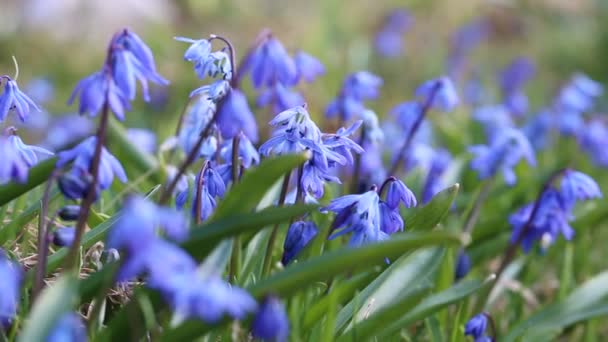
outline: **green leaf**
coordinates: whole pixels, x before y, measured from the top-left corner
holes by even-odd
[[[384,263],[386,258],[394,259],[408,251],[431,245],[457,245],[461,243],[459,235],[443,232],[432,232],[430,233],[414,233],[402,234],[388,240],[363,246],[358,248],[353,248],[346,246],[340,249],[326,253],[321,256],[291,265],[281,272],[275,274],[261,281],[249,288],[250,292],[256,297],[261,297],[268,293],[273,293],[285,298],[316,281],[328,279],[340,273],[361,270],[367,267]]]
[[[384,321],[393,323],[381,326],[377,326],[371,332],[372,336],[377,334],[380,338],[390,336],[408,325],[432,315],[443,308],[451,304],[459,301],[469,296],[479,290],[492,283],[494,278],[493,277],[485,280],[462,280],[448,289],[427,297],[413,309],[406,313],[401,311],[401,315],[397,316],[390,320]],[[397,314],[394,305],[386,310],[394,309]]]
[[[459,184],[455,184],[435,195],[430,202],[423,206],[409,209],[405,212],[404,217],[405,224],[408,230],[430,230],[440,223],[448,213],[455,199],[459,189]]]
[[[41,341],[45,341],[49,333],[64,313],[71,311],[78,298],[78,279],[74,276],[70,274],[61,277],[51,286],[46,288],[33,306],[32,310],[18,339],[19,342]]]
[[[604,271],[593,278],[587,281],[577,288],[563,301],[547,306],[523,321],[514,326],[504,338],[503,341],[514,341],[519,337],[528,332],[530,328],[546,331],[559,330],[563,329],[575,323],[599,316],[608,314],[608,271]]]
[[[240,182],[233,187],[219,204],[214,214],[211,219],[212,222],[218,219],[241,213],[245,213],[249,212],[255,208],[270,188],[282,177],[288,172],[305,162],[308,158],[303,154],[297,154],[295,155],[287,155],[265,159],[258,166],[247,171],[242,178]]]
[[[38,215],[40,211],[41,207],[40,201],[36,201],[24,210],[17,218],[6,225],[0,230],[0,246],[4,246],[6,242],[15,238],[19,231],[24,226]],[[49,200],[49,204],[59,198],[60,193],[57,189],[51,193]]]
[[[182,245],[195,259],[200,260],[210,252],[218,243],[224,239],[241,234],[255,232],[271,224],[282,222],[314,210],[317,206],[313,205],[296,205],[285,207],[270,207],[254,213],[248,213],[233,215],[220,219],[216,219],[209,223],[193,229],[190,238]]]
[[[6,204],[25,193],[44,183],[50,176],[55,167],[55,164],[58,158],[54,157],[41,162],[29,169],[27,182],[22,184],[13,182],[0,186],[0,207]]]

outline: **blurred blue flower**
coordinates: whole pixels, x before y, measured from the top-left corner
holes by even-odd
[[[580,113],[591,110],[594,105],[595,99],[603,93],[603,86],[599,83],[594,81],[587,76],[581,73],[576,73],[565,86],[561,88],[556,100],[556,105],[559,111],[567,111]]]
[[[463,98],[464,102],[470,105],[475,106],[481,105],[483,102],[489,98],[488,92],[484,86],[479,76],[478,72],[473,71],[469,79],[465,81],[463,88]]]
[[[269,296],[265,298],[256,314],[252,324],[252,335],[256,338],[267,341],[271,341],[282,342],[287,341],[289,334],[289,320],[283,303],[277,298],[273,296]]]
[[[47,103],[55,98],[55,88],[53,84],[49,79],[45,78],[37,78],[30,81],[26,86],[26,91],[34,101],[42,104]]]
[[[61,227],[56,229],[53,233],[53,244],[57,246],[62,247],[71,246],[74,241],[76,232],[74,227]]]
[[[0,77],[0,85],[3,79],[5,80],[2,94],[0,96],[0,121],[4,121],[10,110],[14,110],[22,121],[24,122],[32,108],[39,112],[40,110],[36,104],[24,93],[20,90],[16,82],[16,81],[5,75]]]
[[[217,124],[222,135],[226,139],[231,139],[242,131],[253,142],[257,142],[258,138],[258,133],[256,121],[254,116],[250,109],[245,96],[239,89],[232,89],[223,100],[222,104],[218,109],[219,111],[217,115]]]
[[[273,110],[277,113],[297,106],[301,106],[306,102],[301,94],[294,90],[289,89],[279,83],[278,83],[273,86],[263,90],[257,99],[257,107],[264,107],[270,104],[273,104]]]
[[[477,171],[480,179],[485,179],[493,177],[500,171],[503,175],[506,184],[510,185],[514,185],[516,181],[516,176],[513,168],[518,164],[521,159],[525,159],[533,167],[536,163],[534,152],[529,142],[524,134],[516,128],[504,128],[498,135],[491,140],[489,145],[475,145],[469,147],[469,151],[474,155],[470,165],[473,170]]]
[[[45,340],[45,342],[84,342],[88,341],[86,328],[80,316],[76,313],[72,312],[68,312],[59,317],[54,326]]]
[[[260,160],[260,156],[258,151],[248,138],[242,132],[239,134],[238,155],[239,159],[242,166],[247,169],[254,165],[258,164]],[[232,139],[225,142],[220,150],[220,155],[225,162],[230,163],[232,162],[233,145],[233,141]]]
[[[602,193],[597,183],[589,176],[581,172],[572,169],[568,169],[563,172],[563,177],[561,181],[560,194],[562,201],[567,208],[572,207],[578,200],[587,200],[595,198],[602,198]]]
[[[186,220],[180,212],[174,209],[159,206],[149,200],[139,196],[132,196],[127,199],[123,206],[122,213],[117,221],[109,232],[106,244],[108,248],[113,248],[119,250],[126,250],[134,254],[139,251],[148,249],[148,245],[155,242],[158,238],[158,233],[162,232],[164,236],[179,242],[183,241],[188,236],[188,228]]]
[[[396,57],[403,53],[404,47],[402,36],[409,30],[412,25],[414,20],[410,12],[404,9],[395,9],[388,13],[385,18],[380,29],[376,34],[374,41],[375,47],[379,54],[385,57]]]
[[[1,329],[11,323],[18,309],[21,290],[21,286],[23,279],[23,272],[20,265],[10,260],[3,249],[0,248],[0,279],[3,279],[0,283],[0,329]]]
[[[344,121],[350,121],[353,117],[357,117],[366,109],[363,104],[362,101],[350,96],[343,94],[339,94],[335,99],[330,102],[326,108],[325,114],[327,118],[340,117]]]
[[[466,324],[464,334],[471,336],[476,340],[483,337],[487,328],[488,322],[488,316],[484,313],[479,313],[471,318]]]
[[[46,131],[46,137],[41,145],[56,151],[62,149],[86,138],[93,132],[94,126],[93,122],[88,117],[84,117],[77,114],[68,114],[53,118],[50,125]]]
[[[450,47],[447,63],[448,74],[455,79],[458,80],[465,69],[468,61],[468,56],[473,49],[474,49],[489,36],[491,28],[488,21],[483,18],[478,18],[462,26],[452,33],[450,37]]]
[[[363,105],[363,100],[376,99],[379,95],[379,89],[383,82],[381,78],[374,74],[367,71],[360,71],[349,75],[344,81],[339,94],[326,108],[326,117],[330,118],[338,116],[344,121],[349,121],[354,117],[359,116],[366,109]]]
[[[224,79],[229,79],[232,77],[232,73],[229,54],[222,50],[211,52],[212,48],[211,44],[207,39],[196,40],[184,37],[175,37],[174,39],[182,42],[191,43],[191,45],[184,54],[184,60],[188,61],[193,63],[196,74],[201,79],[208,77],[214,78],[219,75]]]
[[[436,194],[445,188],[445,185],[442,180],[441,177],[445,172],[451,163],[452,159],[451,155],[446,149],[438,149],[433,154],[431,165],[426,177],[422,192],[422,203],[425,204],[429,202]]]
[[[483,125],[486,137],[490,140],[499,134],[504,128],[513,127],[515,126],[512,118],[507,107],[503,105],[489,105],[487,106],[482,106],[475,109],[473,113],[473,119]]]
[[[459,103],[459,99],[455,88],[451,80],[445,76],[424,82],[415,90],[415,95],[423,99],[423,103],[430,103],[431,107],[446,112],[452,111]]]
[[[539,150],[543,149],[547,147],[550,141],[550,131],[554,124],[553,119],[552,113],[548,110],[545,109],[540,111],[539,113],[531,117],[522,129],[525,134],[528,138],[530,142],[535,149]]]
[[[40,147],[24,144],[22,140],[17,136],[14,128],[10,127],[6,130],[9,136],[0,135],[0,156],[2,156],[2,162],[0,165],[0,185],[12,181],[23,183],[27,181],[29,169],[39,162],[38,154],[45,156],[53,155],[53,153]]]
[[[457,259],[454,277],[455,275],[455,280],[457,281],[465,277],[468,273],[471,267],[471,261],[469,255],[463,250],[461,250],[458,254]]]
[[[312,221],[296,221],[289,226],[283,247],[282,265],[288,265],[309,242],[317,235],[318,231],[316,224]]]
[[[579,142],[584,151],[589,155],[593,162],[595,164],[599,166],[608,166],[608,127],[600,118],[592,120],[587,124],[580,137]]]
[[[115,115],[118,120],[124,120],[125,111],[131,110],[127,95],[116,83],[108,66],[104,66],[103,70],[94,73],[83,79],[77,84],[68,101],[69,105],[73,103],[77,96],[79,97],[79,114],[83,114],[87,113],[91,116],[96,116],[103,107],[106,102],[108,107]]]
[[[89,187],[89,183],[92,178],[90,171],[91,165],[94,155],[97,139],[94,135],[84,140],[72,149],[57,153],[58,159],[56,164],[56,168],[61,168],[72,162],[72,166],[67,177],[60,178],[59,183],[60,189],[67,198],[74,199],[84,198]],[[122,166],[116,157],[109,153],[105,147],[102,147],[96,193],[97,197],[101,191],[109,188],[115,176],[123,183],[127,183],[127,176]]]
[[[312,120],[308,112],[304,106],[298,106],[286,110],[278,114],[270,122],[271,125],[276,127],[272,137],[260,147],[260,153],[266,156],[273,154],[277,155],[299,153],[306,150],[315,148],[320,152],[321,150],[315,147],[321,143],[322,134],[320,130]]]
[[[258,89],[264,86],[269,87],[278,82],[285,86],[293,86],[297,81],[298,71],[295,63],[279,40],[278,41],[270,32],[254,47],[247,58],[246,62],[239,71],[240,75],[250,71],[253,85]]]
[[[200,209],[200,220],[204,221],[211,216],[217,205],[216,198],[223,198],[226,191],[226,186],[222,177],[209,163],[206,163],[201,171],[197,174],[193,188],[192,201],[192,214],[195,218]]]
[[[556,117],[558,121],[558,126],[560,133],[566,136],[579,136],[585,128],[585,121],[581,112],[573,111],[560,111]]]
[[[347,164],[354,164],[353,152],[360,155],[365,150],[358,144],[350,138],[361,125],[364,121],[357,121],[347,128],[342,127],[334,134],[323,133],[322,138],[323,145],[344,157]]]
[[[389,113],[393,115],[400,126],[406,134],[409,134],[415,122],[422,113],[422,106],[419,102],[413,101],[401,103],[391,109]]]
[[[152,131],[148,129],[138,128],[127,128],[127,136],[130,142],[138,147],[143,151],[152,154],[156,153],[156,134]]]
[[[297,51],[294,57],[294,61],[296,66],[297,72],[297,78],[298,80],[302,79],[307,82],[311,83],[318,77],[325,74],[325,68],[323,64],[316,58],[311,55],[306,53],[302,51]]]
[[[528,108],[528,101],[527,97],[523,92],[523,88],[528,81],[536,74],[536,68],[532,61],[525,57],[517,57],[500,72],[499,77],[499,83],[503,96],[503,100],[506,106],[510,109],[512,114],[519,116],[524,115]]]

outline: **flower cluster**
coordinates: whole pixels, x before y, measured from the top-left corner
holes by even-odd
[[[107,248],[114,248],[125,253],[125,259],[118,273],[118,281],[126,281],[145,274],[147,279],[147,286],[160,292],[176,313],[182,318],[197,318],[209,323],[217,322],[227,315],[235,319],[242,319],[257,309],[257,303],[246,291],[230,285],[215,275],[202,275],[198,273],[196,261],[182,249],[161,237],[159,233],[174,241],[183,241],[188,235],[186,220],[178,211],[161,207],[140,197],[132,197],[124,205],[122,215],[108,235]]]
[[[4,121],[11,110],[15,110],[21,121],[25,121],[31,109],[32,108],[40,112],[40,110],[33,100],[20,90],[15,80],[11,79],[9,76],[4,75],[0,77],[0,86],[4,80],[3,92],[0,96],[0,122]]]
[[[331,229],[342,229],[333,234],[330,239],[349,233],[353,233],[350,240],[349,245],[356,247],[369,243],[386,240],[390,235],[403,230],[404,223],[398,209],[401,203],[407,208],[416,206],[417,202],[414,194],[407,188],[403,182],[392,177],[387,179],[379,190],[374,186],[367,192],[357,195],[346,195],[332,200],[328,206],[324,207],[322,211],[331,211],[337,214]],[[387,188],[385,201],[379,198],[385,187]]]
[[[144,100],[149,101],[148,81],[163,85],[170,83],[159,75],[156,69],[154,58],[150,49],[135,33],[127,29],[123,29],[114,35],[109,44],[106,60],[101,70],[94,73],[80,81],[74,90],[69,100],[70,104],[79,96],[79,114],[87,113],[93,117],[103,110],[111,109],[117,119],[124,120],[125,111],[131,110],[129,101],[135,100],[137,81],[141,86]]]
[[[311,221],[296,221],[289,226],[283,248],[282,264],[285,265],[289,264],[298,254],[317,235],[318,229],[315,223]]]
[[[585,174],[568,168],[562,172],[562,176],[559,186],[552,184],[544,190],[535,203],[528,204],[518,210],[509,217],[509,222],[513,228],[511,243],[521,243],[522,249],[526,252],[530,250],[536,241],[541,241],[544,249],[562,235],[567,241],[574,237],[574,230],[569,223],[574,218],[572,211],[576,202],[601,197],[602,194],[598,185],[592,178]]]
[[[55,167],[59,169],[71,163],[71,168],[59,178],[58,184],[61,191],[65,197],[75,200],[85,198],[93,178],[91,167],[98,139],[94,136],[86,139],[72,149],[58,153],[58,160]],[[115,177],[119,179],[122,183],[127,183],[127,176],[121,164],[105,147],[101,147],[102,150],[99,164],[98,177],[95,193],[96,199],[102,191],[110,187]]]

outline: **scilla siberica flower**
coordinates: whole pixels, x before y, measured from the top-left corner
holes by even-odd
[[[583,73],[575,73],[570,80],[560,91],[556,100],[556,106],[559,111],[571,111],[580,113],[591,110],[596,100],[603,92],[603,86],[599,83],[591,79]]]
[[[242,131],[253,142],[258,142],[258,132],[255,118],[247,102],[246,96],[239,89],[231,89],[224,99],[217,115],[217,124],[222,135],[226,139],[230,139],[234,137]]]
[[[367,71],[360,71],[349,75],[344,81],[341,89],[338,95],[327,107],[325,113],[326,117],[331,118],[339,116],[343,121],[350,121],[350,119],[361,114],[365,108],[363,104],[364,100],[374,99],[378,97],[380,87],[383,83],[382,79],[374,74]]]
[[[212,52],[212,46],[210,41],[206,39],[195,40],[190,38],[182,37],[175,37],[174,39],[182,42],[191,43],[191,45],[184,54],[184,60],[188,61],[194,64],[194,68],[197,75],[201,79],[208,77],[214,78],[220,76],[224,79],[230,79],[232,76],[232,72],[228,54],[223,50]]]
[[[238,148],[238,157],[239,175],[241,175],[244,169],[248,169],[253,166],[258,164],[260,160],[260,156],[256,148],[246,136],[242,132],[238,137],[239,141]],[[225,184],[227,185],[232,181],[233,173],[232,166],[233,140],[231,139],[224,143],[220,150],[220,155],[225,162],[225,164],[216,166],[216,170],[221,176]]]
[[[445,187],[445,185],[441,178],[449,166],[452,161],[452,157],[448,151],[444,149],[439,149],[434,151],[429,171],[428,171],[422,192],[422,203],[425,204],[429,202],[433,197]]]
[[[24,93],[20,90],[15,80],[12,79],[8,76],[4,75],[0,77],[0,85],[3,79],[4,81],[4,86],[2,94],[0,96],[0,121],[4,121],[10,110],[14,110],[22,121],[24,121],[32,108],[38,111],[41,111],[36,104]]]
[[[377,51],[384,57],[396,57],[403,53],[404,47],[403,40],[403,36],[413,24],[413,17],[406,9],[397,9],[390,12],[386,17],[379,31],[375,34],[374,45]]]
[[[483,126],[487,138],[490,139],[499,134],[498,132],[506,127],[515,127],[514,122],[507,107],[503,105],[490,105],[486,106],[482,106],[475,109],[473,113],[473,119],[478,122]]]
[[[81,80],[74,90],[69,100],[71,104],[78,95],[80,102],[79,109],[80,114],[88,113],[94,117],[104,106],[108,106],[119,120],[124,120],[124,110],[130,110],[129,100],[134,100],[136,93],[136,84],[138,80],[141,84],[144,100],[149,101],[148,81],[163,85],[169,83],[157,73],[153,56],[150,49],[145,44],[136,34],[128,30],[124,29],[114,35],[108,47],[108,55],[105,63],[101,70]]]
[[[315,223],[311,221],[296,221],[290,225],[283,247],[282,265],[288,265],[299,253],[318,233],[318,229]]]
[[[423,103],[429,103],[432,108],[446,112],[452,111],[459,103],[458,95],[452,82],[447,76],[442,76],[442,77],[424,82],[416,89],[415,94],[418,97],[422,99]]]
[[[56,164],[56,168],[62,168],[72,162],[71,168],[68,172],[61,176],[58,182],[60,189],[65,196],[70,199],[80,199],[86,197],[92,177],[90,173],[91,164],[95,150],[97,138],[93,136],[86,139],[72,149],[58,153],[58,160]],[[127,176],[120,162],[103,146],[100,160],[98,180],[96,188],[96,198],[100,192],[110,187],[115,177],[119,179],[123,183],[127,182]]]
[[[45,342],[83,342],[87,341],[87,335],[86,328],[80,316],[73,312],[69,312],[60,316],[45,340]]]
[[[577,201],[601,197],[602,195],[598,185],[592,178],[578,171],[566,169],[563,173],[559,187],[552,186],[541,195],[537,203],[531,203],[521,208],[509,217],[509,222],[513,228],[511,243],[521,242],[522,250],[528,252],[536,241],[542,240],[546,243],[550,244],[556,240],[559,235],[563,235],[566,240],[572,239],[575,232],[569,224],[574,218],[572,212],[574,205]],[[535,205],[539,207],[531,219]]]
[[[579,143],[581,147],[590,157],[593,163],[598,166],[608,166],[608,128],[601,118],[597,118],[590,121],[586,126],[579,138]]]
[[[311,83],[318,77],[325,74],[326,71],[324,66],[318,59],[307,53],[303,51],[297,51],[294,56],[294,61],[296,66],[297,72],[297,79],[307,81],[305,82]]]
[[[279,83],[278,83],[272,87],[263,90],[257,99],[257,107],[264,107],[270,104],[273,104],[273,108],[275,112],[280,112],[296,106],[303,105],[305,102],[303,96],[295,90],[289,89]]]
[[[258,89],[262,87],[272,87],[278,82],[285,86],[292,86],[297,82],[298,74],[298,70],[294,61],[281,43],[272,33],[268,32],[251,51],[240,71],[239,77],[250,71],[253,85]]]
[[[474,49],[490,35],[490,26],[488,21],[484,19],[477,19],[462,26],[453,33],[450,38],[450,49],[447,61],[448,74],[457,80],[465,70],[467,65],[467,59],[471,51]]]
[[[475,340],[477,342],[485,341],[486,337],[485,334],[488,324],[488,318],[486,313],[481,313],[474,316],[466,323],[464,333],[465,335],[472,336]]]
[[[18,309],[20,293],[20,289],[23,279],[23,272],[20,265],[10,260],[6,254],[5,251],[0,248],[0,279],[3,279],[0,283],[0,331],[9,324],[11,323]]]
[[[216,108],[216,104],[206,96],[202,94],[191,99],[189,104],[185,111],[182,126],[178,135],[178,140],[180,147],[184,150],[186,154],[189,154],[196,143],[205,127],[212,119]],[[215,134],[210,134],[201,145],[199,156],[206,159],[212,158],[218,149],[218,142]]]
[[[544,109],[529,119],[522,129],[528,138],[533,147],[537,150],[545,149],[550,142],[550,131],[554,124],[553,122],[554,118],[551,111]]]
[[[23,183],[27,181],[29,169],[39,162],[38,155],[47,156],[53,155],[53,153],[47,150],[37,146],[27,145],[16,135],[16,131],[12,126],[6,129],[7,136],[0,134],[0,156],[2,156],[2,162],[0,166],[0,185],[12,181]]]
[[[203,221],[210,217],[217,205],[216,198],[223,198],[226,191],[226,186],[223,179],[219,173],[207,162],[203,167],[203,169],[197,175],[193,186],[192,203],[192,214],[195,218],[200,211],[200,220]],[[181,205],[178,202],[178,209]]]
[[[528,101],[527,97],[523,91],[523,88],[528,81],[535,75],[536,70],[535,66],[531,60],[525,57],[517,57],[508,65],[503,69],[499,75],[499,83],[503,96],[503,102],[515,116],[521,116],[528,110]]]
[[[465,277],[468,273],[471,267],[471,260],[468,254],[463,250],[462,250],[458,253],[456,266],[454,272],[455,281],[456,280],[457,281]]]
[[[474,155],[470,165],[472,169],[477,171],[480,179],[485,179],[493,177],[499,172],[502,172],[506,184],[510,185],[514,185],[516,181],[516,176],[513,168],[518,164],[521,159],[525,159],[533,167],[536,163],[534,152],[527,138],[522,132],[515,128],[505,128],[495,137],[491,140],[489,145],[475,145],[469,147],[469,151]]]
[[[289,334],[289,322],[286,310],[284,304],[277,298],[273,296],[269,296],[265,298],[256,314],[252,324],[252,335],[255,337],[265,341],[271,341],[282,342],[287,341]]]

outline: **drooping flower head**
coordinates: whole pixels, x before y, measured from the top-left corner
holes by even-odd
[[[587,75],[580,73],[576,73],[566,85],[562,87],[555,101],[556,101],[555,105],[559,111],[571,111],[579,113],[589,111],[594,106],[595,100],[598,97],[603,93],[603,86],[599,83],[591,79]]]
[[[295,53],[294,57],[294,61],[296,66],[297,72],[297,79],[307,81],[305,82],[311,83],[318,77],[325,74],[325,67],[318,59],[311,55],[305,52],[300,50]]]
[[[492,140],[496,136],[505,128],[514,127],[515,125],[508,108],[503,105],[491,105],[487,106],[483,106],[476,108],[473,114],[473,119],[481,124],[484,128],[485,133],[488,140]]]
[[[25,121],[32,108],[37,111],[40,111],[39,107],[24,93],[20,90],[15,80],[6,75],[0,76],[0,87],[4,81],[2,94],[0,96],[0,122],[4,121],[10,111],[13,110],[17,113],[21,121]]]
[[[249,139],[241,132],[238,137],[239,141],[238,148],[238,156],[240,163],[243,167],[247,169],[254,165],[258,164],[260,160],[260,156],[258,151]],[[220,150],[220,155],[225,162],[230,163],[232,162],[233,146],[233,139],[225,142]]]
[[[503,97],[503,102],[515,116],[521,116],[528,110],[528,100],[522,88],[532,79],[536,72],[536,67],[530,59],[525,57],[517,57],[500,72],[499,77],[499,84]]]
[[[581,147],[589,156],[595,165],[604,167],[608,165],[608,128],[602,119],[596,118],[587,123],[579,138],[579,143]]]
[[[133,32],[127,29],[123,29],[114,35],[109,45],[106,61],[101,70],[81,80],[75,88],[69,100],[70,105],[78,95],[80,104],[79,109],[80,114],[87,113],[94,117],[103,108],[109,108],[119,120],[124,120],[124,112],[130,110],[130,101],[135,98],[137,81],[141,86],[144,100],[149,102],[148,80],[161,85],[165,85],[169,82],[157,73],[153,56],[149,47]]]
[[[216,198],[223,198],[226,191],[226,186],[223,179],[219,173],[207,161],[201,171],[197,174],[193,188],[192,205],[192,214],[194,217],[203,221],[210,217],[217,205]]]
[[[572,211],[576,202],[602,197],[602,194],[596,182],[586,174],[570,169],[566,169],[560,172],[561,178],[559,185],[554,180],[535,202],[525,205],[509,217],[509,222],[513,228],[511,243],[521,243],[522,248],[526,253],[530,250],[536,241],[545,241],[545,246],[552,243],[561,235],[567,240],[571,240],[576,232],[568,223],[574,219]]]
[[[255,316],[252,326],[252,335],[257,338],[267,341],[271,341],[282,342],[287,341],[289,334],[289,321],[284,304],[277,298],[273,296],[265,298]]]
[[[465,277],[468,273],[471,267],[471,260],[468,254],[463,250],[462,250],[458,253],[456,266],[454,272],[455,281],[456,280],[457,281]]]
[[[93,136],[84,140],[72,149],[58,153],[58,160],[56,164],[56,168],[62,168],[71,162],[71,168],[68,172],[61,176],[58,183],[60,189],[65,196],[70,199],[78,199],[85,198],[89,189],[90,182],[92,181],[91,166],[96,146],[97,138]],[[119,179],[123,183],[127,182],[127,176],[120,162],[102,146],[101,159],[100,157],[98,180],[96,187],[96,198],[100,192],[110,187],[115,177]]]
[[[188,106],[185,110],[184,116],[181,128],[178,135],[179,146],[183,149],[186,154],[189,154],[194,147],[203,131],[212,119],[216,108],[216,104],[205,96],[203,95],[192,98]],[[218,148],[218,141],[215,134],[210,134],[201,145],[199,155],[202,158],[210,159],[214,156]],[[212,133],[215,129],[212,126]]]
[[[0,283],[0,329],[11,323],[18,309],[20,294],[20,289],[23,278],[23,272],[20,265],[10,260],[6,254],[5,251],[0,248],[0,278],[3,280]]]
[[[23,183],[27,181],[29,169],[39,162],[39,155],[46,156],[50,156],[54,153],[40,147],[25,144],[16,133],[14,128],[10,127],[6,129],[7,136],[0,132],[0,155],[2,159],[2,163],[0,163],[0,185],[12,181]]]
[[[244,64],[239,71],[239,77],[241,77],[246,73],[250,72],[252,82],[255,88],[270,87],[278,82],[285,86],[294,86],[298,79],[298,70],[294,61],[282,44],[270,31],[263,32],[248,56]]]
[[[322,135],[320,130],[312,120],[305,106],[298,106],[284,111],[278,114],[270,121],[270,125],[276,127],[272,137],[260,147],[260,153],[265,156],[272,154],[278,155],[304,152],[304,150],[313,148],[315,144],[320,144]]]
[[[464,334],[473,337],[476,341],[479,339],[484,337],[488,324],[488,318],[486,313],[481,313],[474,316],[466,323],[465,328]]]
[[[239,89],[231,89],[224,99],[217,115],[217,124],[220,131],[225,139],[230,139],[232,138],[243,131],[252,142],[257,142],[258,138],[258,132],[255,118],[248,104],[246,96]]]
[[[258,107],[264,107],[272,104],[275,112],[278,113],[293,107],[300,106],[305,103],[304,97],[297,91],[286,87],[279,83],[275,84],[277,85],[262,90],[256,101]]]
[[[429,103],[431,107],[441,111],[448,112],[452,111],[459,103],[458,95],[452,81],[446,76],[442,76],[442,77],[423,82],[416,90],[415,95],[422,99],[422,103]]]
[[[296,221],[290,225],[286,237],[283,248],[284,250],[282,260],[283,265],[288,265],[311,240],[317,235],[318,231],[316,224],[312,221]]]
[[[231,79],[232,75],[232,67],[230,63],[230,55],[224,50],[219,50],[212,53],[212,46],[210,41],[206,39],[195,40],[190,38],[182,37],[174,37],[175,40],[191,44],[184,54],[183,59],[194,64],[194,68],[197,75],[200,79],[204,79],[208,77],[214,78],[219,77],[223,79]]]
[[[533,147],[537,150],[540,150],[546,148],[550,142],[550,136],[549,134],[551,129],[554,125],[552,112],[548,110],[544,109],[537,114],[531,117],[522,129],[528,138]]]
[[[371,72],[365,71],[360,71],[349,75],[344,81],[341,89],[337,97],[327,106],[325,114],[329,118],[340,116],[343,121],[348,121],[362,113],[365,109],[363,101],[377,98],[379,95],[379,89],[383,82],[381,78]]]
[[[525,159],[533,167],[536,163],[534,152],[529,142],[524,134],[516,128],[505,128],[492,140],[489,145],[478,145],[470,146],[469,150],[473,155],[471,162],[471,168],[477,171],[480,179],[486,179],[495,176],[498,172],[502,172],[506,184],[511,185],[515,184],[516,178],[513,168],[518,164],[521,159]]]

